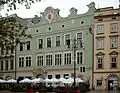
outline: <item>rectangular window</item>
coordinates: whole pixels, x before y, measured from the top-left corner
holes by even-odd
[[[6,54],[10,53],[9,52],[9,48],[7,46],[6,48]]]
[[[56,36],[56,46],[60,46],[60,36]]]
[[[8,60],[5,60],[5,70],[9,70],[8,69],[9,64],[8,66]]]
[[[118,24],[116,23],[112,23],[111,26],[111,33],[118,32]]]
[[[14,46],[11,46],[11,53],[14,53]]]
[[[48,66],[52,65],[52,55],[46,55],[46,65]]]
[[[14,68],[14,61],[12,60],[10,60],[10,70],[13,70]]]
[[[64,74],[64,78],[68,79],[69,78],[69,74]]]
[[[47,39],[47,48],[51,47],[51,37],[50,37],[48,38]]]
[[[29,56],[30,57],[26,57],[26,67],[31,67],[31,57]]]
[[[19,57],[19,67],[24,67],[24,57]]]
[[[97,56],[97,68],[99,69],[103,68],[103,56]]]
[[[30,41],[27,41],[27,50],[30,50]]]
[[[77,64],[82,64],[83,62],[83,52],[77,52]]]
[[[43,48],[43,39],[39,39],[39,49]]]
[[[82,32],[78,33],[77,34],[77,44],[81,47],[83,47],[83,37]]]
[[[64,56],[64,65],[72,64],[71,63],[71,53],[65,53]]]
[[[4,65],[2,60],[1,62],[0,60],[0,70],[3,70]]]
[[[62,63],[62,58],[61,54],[55,54],[55,65],[61,65]]]
[[[102,38],[98,38],[97,41],[97,49],[103,49],[104,47],[104,39]]]
[[[23,51],[23,43],[21,41],[20,46],[20,51]]]
[[[99,24],[98,26],[97,24],[97,34],[103,34],[104,33],[103,30],[103,24]]]
[[[66,34],[68,35],[65,35],[65,45],[68,45],[69,48],[70,44],[70,34]]]
[[[85,72],[86,70],[87,69],[83,66],[84,67],[80,67],[79,71],[80,69],[80,72]]]
[[[55,75],[56,79],[60,79],[60,74],[56,74],[58,75]]]
[[[111,40],[111,48],[117,48],[118,46],[118,38],[116,37],[112,37]]]
[[[48,79],[52,79],[52,75],[48,75]]]
[[[111,68],[116,68],[117,67],[116,63],[117,65],[117,56],[111,56]]]
[[[1,46],[1,55],[4,55],[4,46]]]
[[[97,80],[97,87],[98,87],[102,86],[102,80]]]
[[[43,66],[43,56],[37,56],[37,66]]]

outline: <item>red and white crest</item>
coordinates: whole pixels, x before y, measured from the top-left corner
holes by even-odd
[[[48,7],[45,9],[46,19],[49,21],[51,21],[53,18],[54,9],[52,7]]]

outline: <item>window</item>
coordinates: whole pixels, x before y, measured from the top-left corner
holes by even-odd
[[[65,45],[68,45],[69,48],[70,44],[70,34],[66,34],[68,35],[65,35]]]
[[[48,75],[48,79],[52,79],[52,75]]]
[[[46,65],[49,65],[47,66],[52,65],[52,55],[46,55]]]
[[[61,65],[62,61],[62,58],[61,54],[55,54],[55,65]]]
[[[9,48],[7,46],[6,48],[6,54],[10,53],[9,52]]]
[[[4,53],[4,46],[1,46],[1,55],[5,54]]]
[[[102,86],[102,80],[97,80],[97,87],[100,86],[98,87]]]
[[[19,67],[24,67],[24,57],[19,57]]]
[[[83,52],[77,52],[77,64],[82,64],[83,62]]]
[[[50,37],[48,38],[47,39],[47,48],[51,47],[51,37]]]
[[[80,67],[80,72],[85,72],[86,68],[83,66],[84,67]]]
[[[9,70],[8,69],[9,64],[8,66],[8,60],[5,60],[5,70]]]
[[[43,66],[43,56],[37,56],[37,66]]]
[[[112,37],[111,40],[111,48],[117,48],[118,46],[117,42],[118,43],[117,41],[119,39],[116,37]]]
[[[103,49],[104,39],[102,38],[98,38],[97,41],[97,49]]]
[[[116,23],[112,23],[111,26],[111,33],[118,32],[118,27],[117,29],[118,24]]]
[[[113,55],[115,56],[111,56],[111,68],[116,68],[117,66],[117,56]]]
[[[97,56],[97,68],[99,69],[103,68],[103,56]]]
[[[3,66],[3,61],[0,61],[0,66],[1,66],[0,70],[3,70],[4,64]]]
[[[56,77],[56,79],[60,79],[60,74],[55,75]]]
[[[11,53],[14,53],[14,46],[11,46]]]
[[[56,46],[60,46],[60,36],[56,36]]]
[[[71,64],[71,53],[65,53],[64,56],[64,64],[66,65]]]
[[[98,26],[97,24],[97,34],[103,34],[103,24],[99,24]]]
[[[20,46],[20,51],[23,51],[23,43],[21,41]]]
[[[10,70],[13,70],[14,66],[14,61],[12,60],[10,60]]]
[[[83,42],[82,44],[83,40],[82,36],[83,38],[82,33],[77,33],[77,42],[79,46],[80,44],[80,47],[83,47]]]
[[[31,67],[31,57],[29,56],[30,57],[26,57],[26,67]]]
[[[69,78],[69,74],[64,74],[64,78],[68,79]]]
[[[39,49],[43,48],[43,39],[39,39],[39,43],[38,41],[39,45],[38,49],[39,47]]]
[[[27,50],[30,50],[30,41],[27,41]]]

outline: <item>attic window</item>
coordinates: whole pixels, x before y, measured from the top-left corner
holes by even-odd
[[[38,32],[38,30],[35,31]]]
[[[103,21],[103,19],[98,19],[98,21]]]
[[[83,24],[85,22],[83,21],[80,23]]]
[[[51,30],[51,27],[47,28],[50,30]]]
[[[61,26],[64,27],[64,25]]]

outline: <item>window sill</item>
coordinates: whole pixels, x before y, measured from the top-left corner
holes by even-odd
[[[100,49],[96,49],[99,50],[104,50],[104,48],[98,48]]]
[[[118,47],[112,47],[109,49],[118,49]]]
[[[103,35],[105,33],[98,33],[95,35]]]

